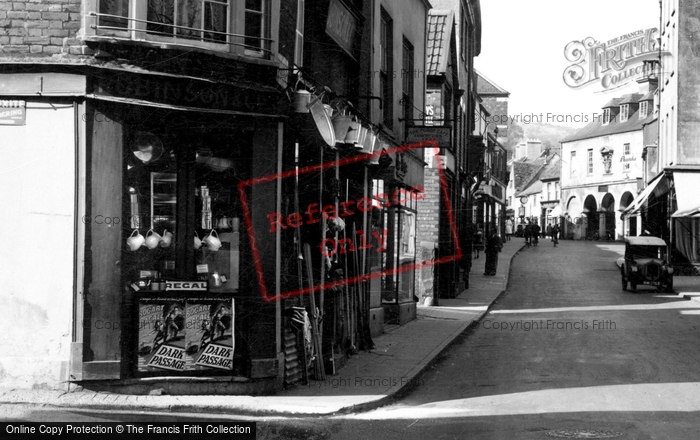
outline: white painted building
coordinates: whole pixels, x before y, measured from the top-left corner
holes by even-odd
[[[644,174],[644,166],[642,156],[644,147],[643,136],[643,127],[653,120],[653,94],[656,83],[646,80],[640,80],[640,93],[630,94],[610,100],[603,108],[602,114],[576,133],[562,141],[562,166],[561,173],[562,207],[565,218],[563,237],[572,239],[601,238],[621,239],[626,236],[639,234],[639,220],[633,217],[623,222],[620,214],[634,199],[641,187]]]

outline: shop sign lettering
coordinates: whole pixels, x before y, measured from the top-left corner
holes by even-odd
[[[166,281],[166,291],[207,291],[207,281]]]
[[[152,101],[167,104],[226,110],[257,112],[274,112],[277,101],[277,95],[270,93],[255,92],[236,87],[218,83],[203,83],[199,81],[187,79],[165,79],[158,77],[122,74],[108,78],[100,79],[96,91],[97,95],[113,96]]]

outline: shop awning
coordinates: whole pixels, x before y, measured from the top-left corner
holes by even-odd
[[[562,213],[561,205],[557,205],[557,206],[553,208],[549,214],[550,217],[559,217],[563,214]]]
[[[621,215],[622,219],[639,213],[651,194],[660,183],[663,180],[666,187],[667,185],[666,179],[663,173],[660,173],[643,191],[639,193],[637,197],[634,200],[628,207],[623,210]]]
[[[678,209],[671,215],[675,218],[684,217],[700,218],[700,197],[697,192],[700,187],[700,173],[686,172],[680,172],[674,171],[673,176],[674,182],[674,186],[676,193],[676,200]]]

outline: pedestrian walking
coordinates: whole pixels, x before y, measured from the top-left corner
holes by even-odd
[[[524,235],[526,245],[529,247],[531,246],[532,225],[528,223],[524,226],[523,231],[523,237]]]
[[[483,230],[479,227],[477,227],[476,231],[473,237],[473,248],[475,255],[475,259],[478,259],[480,251],[483,250],[484,243],[483,240]]]
[[[533,245],[536,246],[538,245],[539,237],[541,230],[540,226],[536,223],[535,222],[532,226],[532,235]]]
[[[551,236],[552,230],[552,226],[550,222],[547,226],[545,234],[545,239],[548,236],[552,237]]]
[[[505,229],[506,241],[510,241],[513,233],[513,221],[509,218],[508,218],[505,223]]]
[[[551,231],[551,239],[555,248],[558,243],[558,238],[560,231],[559,225],[555,224]]]
[[[497,271],[498,259],[498,254],[502,247],[502,242],[501,238],[497,235],[496,231],[493,231],[492,235],[487,239],[485,247],[485,251],[486,259],[484,276],[495,276]]]

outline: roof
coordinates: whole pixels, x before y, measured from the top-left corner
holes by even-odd
[[[531,161],[512,161],[513,171],[514,189],[516,194],[525,189],[532,184],[533,181],[537,180],[541,170],[545,167],[545,161],[542,157]]]
[[[481,73],[477,69],[473,69],[476,74],[476,86],[478,95],[487,96],[508,97],[511,93],[496,84]]]
[[[426,70],[428,75],[439,75],[446,73],[450,52],[450,40],[454,27],[454,12],[449,10],[434,10],[430,10],[428,22],[428,32],[426,64]]]
[[[600,108],[606,108],[619,106],[620,103],[623,98],[613,98]]]
[[[637,109],[629,115],[627,120],[623,122],[619,122],[620,114],[616,115],[607,125],[603,125],[603,115],[599,114],[588,124],[578,131],[562,140],[561,143],[570,142],[598,137],[608,135],[636,131],[641,131],[646,123],[651,122],[654,118],[653,112],[649,111],[646,118],[639,119],[639,109]],[[624,98],[617,98],[618,105]]]
[[[546,166],[540,177],[540,180],[550,180],[559,179],[561,174],[561,160],[559,155],[555,153],[550,160]]]
[[[632,93],[634,94],[625,95],[619,103],[620,105],[634,103],[638,103],[639,101],[643,96],[643,94],[637,93]]]
[[[516,195],[517,197],[524,196],[528,196],[533,194],[537,194],[542,192],[542,184],[541,180],[537,180],[526,188],[526,189]]]
[[[625,243],[631,245],[638,245],[645,246],[643,245],[654,246],[666,246],[665,241],[657,237],[649,236],[639,236],[637,237],[628,237],[625,239]]]

